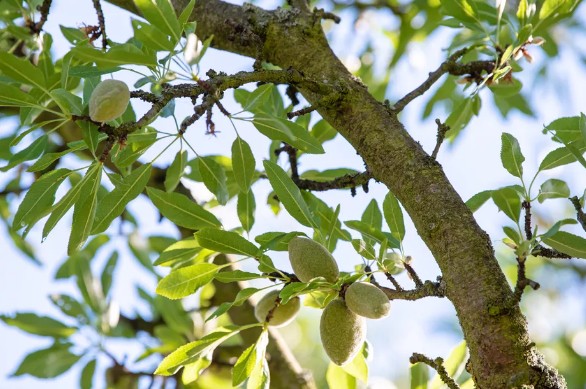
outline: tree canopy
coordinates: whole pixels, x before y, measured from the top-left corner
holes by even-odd
[[[28,353],[12,373],[50,379],[73,369],[81,371],[80,388],[103,382],[109,388],[157,387],[338,388],[366,387],[373,354],[385,346],[381,338],[366,340],[366,317],[384,322],[396,300],[445,299],[452,305],[462,341],[444,358],[411,350],[409,381],[412,388],[574,388],[586,382],[584,317],[572,334],[538,345],[529,330],[537,314],[524,302],[531,296],[562,292],[571,285],[551,273],[584,280],[586,252],[585,180],[586,116],[579,111],[543,119],[542,94],[553,91],[570,107],[575,85],[559,83],[559,73],[582,66],[586,53],[577,42],[585,33],[577,1],[368,1],[362,2],[289,0],[285,2],[232,4],[217,0],[92,0],[94,22],[47,31],[49,23],[59,17],[51,0],[5,0],[0,3],[0,121],[6,129],[0,136],[0,214],[10,243],[37,265],[43,240],[56,236],[65,257],[52,277],[75,284],[74,292],[49,295],[60,316],[13,310],[0,316],[4,324],[53,340],[51,346]],[[495,166],[501,184],[485,185],[472,149],[463,178],[476,183],[477,193],[466,197],[441,161],[466,137],[474,139],[480,156],[482,115],[499,115],[502,121],[525,127],[546,151],[534,157],[514,129],[489,128],[501,140]],[[133,260],[150,281],[133,286],[141,308],[119,310],[116,282],[121,269]],[[300,345],[274,328],[292,321],[300,310],[313,309],[319,316],[304,316],[298,331],[301,336],[321,335]],[[132,28],[130,38],[117,42],[117,25],[108,22],[112,14],[123,12],[106,4],[120,6]],[[111,343],[122,339],[142,351],[135,361],[111,353]],[[424,261],[412,258],[413,244],[425,247],[436,276],[428,280]],[[487,232],[480,214],[488,209],[504,214]],[[418,52],[426,74],[414,80]],[[554,61],[572,47],[561,66]],[[212,67],[206,60],[219,56]]]

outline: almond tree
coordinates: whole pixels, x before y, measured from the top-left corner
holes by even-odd
[[[540,286],[526,275],[526,262],[551,258],[561,261],[586,257],[584,196],[572,192],[566,181],[524,176],[522,147],[512,134],[502,132],[501,164],[515,180],[503,188],[487,188],[464,203],[443,170],[437,155],[444,140],[454,141],[480,109],[481,97],[492,98],[504,116],[510,111],[532,113],[517,74],[542,44],[548,55],[555,56],[558,42],[552,28],[581,28],[572,17],[578,1],[496,2],[453,0],[442,2],[323,2],[318,9],[303,0],[290,0],[274,10],[210,0],[108,0],[132,13],[133,38],[123,43],[111,41],[107,33],[113,29],[98,0],[93,0],[98,23],[81,27],[61,27],[72,48],[62,59],[51,56],[52,36],[42,33],[45,22],[51,18],[51,1],[10,1],[0,4],[2,24],[0,63],[0,104],[3,114],[20,118],[20,127],[2,142],[4,164],[1,170],[17,177],[3,189],[3,215],[16,245],[28,251],[24,238],[37,224],[45,238],[69,210],[73,210],[67,258],[56,277],[76,279],[82,300],[64,294],[52,299],[75,326],[27,312],[2,317],[5,322],[32,333],[56,338],[52,347],[29,354],[15,372],[45,378],[57,376],[83,360],[82,387],[89,386],[96,366],[95,354],[76,352],[70,337],[85,325],[103,337],[134,336],[144,331],[160,343],[145,353],[165,356],[155,371],[135,371],[110,354],[112,364],[105,374],[110,387],[136,387],[143,375],[162,387],[169,381],[188,388],[203,377],[231,369],[233,386],[288,388],[316,388],[315,380],[296,360],[276,330],[267,325],[279,308],[298,296],[304,296],[306,304],[323,309],[357,281],[371,282],[391,300],[416,300],[428,297],[447,298],[454,306],[469,354],[455,365],[466,365],[464,374],[435,358],[413,353],[414,384],[427,385],[417,373],[431,366],[448,387],[510,388],[566,388],[565,379],[543,359],[530,338],[520,304],[525,289]],[[324,31],[324,23],[337,23],[349,8],[357,19],[370,9],[389,13],[398,20],[393,56],[384,70],[388,76],[403,57],[410,40],[450,28],[455,32],[445,44],[447,55],[416,88],[393,100],[383,100],[389,82],[375,79],[373,70],[365,64],[353,75],[334,53]],[[114,250],[100,275],[93,273],[89,263],[99,250],[109,251],[108,237],[125,225],[140,227],[126,205],[141,195],[181,231],[182,240],[151,239],[151,252],[133,248],[144,267],[161,278],[155,291],[140,290],[143,297],[152,307],[155,320],[122,316],[115,322],[109,291],[119,255]],[[364,260],[353,272],[304,280],[272,261],[271,254],[287,250],[289,241],[304,234],[330,252],[351,245]],[[586,116],[579,114],[555,120],[543,128],[557,146],[539,163],[538,172],[577,163],[586,168]],[[492,240],[478,225],[472,213],[491,200],[514,224],[503,228],[506,242],[517,261],[517,276],[512,289],[495,257]],[[302,172],[298,162],[307,155],[324,153],[323,143],[340,134],[364,160],[364,171],[333,170]],[[451,106],[450,112],[437,120],[437,146],[426,151],[402,124],[400,113],[417,98],[428,98],[426,119],[437,105]],[[339,220],[340,209],[319,199],[321,191],[346,190],[353,194],[378,183],[389,188],[381,209],[376,201],[369,203],[361,220]],[[268,205],[286,212],[298,222],[300,231],[264,231],[254,236],[247,234],[254,225],[256,182],[269,180],[272,190]],[[403,251],[405,211],[442,272],[436,281],[422,281]],[[230,75],[217,68],[201,74],[197,65],[209,47],[254,58],[253,68]],[[130,88],[129,98],[149,106],[138,115],[132,104],[116,115],[116,104],[127,105],[127,98],[108,89],[95,89],[100,81],[129,70],[144,75]],[[361,342],[349,365],[331,366],[330,387],[355,387],[357,379],[365,381],[365,352]],[[262,289],[241,287],[240,281],[270,279],[281,292],[264,320],[256,320],[250,298]],[[564,198],[574,209],[572,219],[557,214],[553,226],[537,228],[531,210],[551,198]],[[200,122],[209,134],[232,144],[230,156],[214,156],[189,141]],[[253,148],[238,131],[241,122],[249,122],[272,143],[264,161],[255,161]],[[226,230],[215,212],[235,197],[241,228]],[[215,197],[204,204],[193,200],[187,182],[202,182]],[[197,312],[208,324],[198,323],[182,304],[182,299],[202,291]],[[228,91],[242,107],[242,113],[228,111],[223,100]],[[176,117],[175,103],[192,102],[188,117]],[[233,126],[235,136],[214,124],[217,116],[226,117]],[[162,128],[157,118],[175,117],[177,129]],[[257,262],[252,271],[236,270],[233,261]],[[409,288],[394,277],[403,269],[415,285]],[[175,156],[170,166],[161,166],[156,160],[167,153]],[[8,202],[21,199],[15,214],[7,216]],[[21,176],[34,180],[28,189],[19,186]],[[148,160],[142,154],[157,149]],[[75,155],[74,164],[63,159]]]

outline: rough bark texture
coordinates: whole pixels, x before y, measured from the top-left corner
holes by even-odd
[[[367,88],[349,73],[332,52],[321,29],[320,20],[303,9],[266,11],[250,5],[238,6],[215,0],[198,0],[192,18],[197,21],[197,34],[202,40],[213,34],[216,48],[267,61],[284,68],[292,67],[310,79],[331,85],[341,97],[336,104],[325,105],[318,110],[356,149],[363,158],[375,178],[386,185],[397,197],[413,220],[419,234],[430,249],[442,272],[447,288],[447,296],[454,305],[470,351],[470,369],[478,388],[506,388],[532,385],[536,388],[566,388],[565,380],[554,369],[546,365],[528,338],[525,319],[517,305],[511,305],[512,293],[496,260],[488,235],[479,228],[473,216],[446,177],[440,165],[427,154],[415,140],[411,138],[395,115],[369,94]],[[309,102],[316,103],[325,97],[300,89]],[[128,0],[110,0],[110,2],[135,12],[132,2]],[[174,0],[174,6],[179,10],[186,4],[186,0]]]

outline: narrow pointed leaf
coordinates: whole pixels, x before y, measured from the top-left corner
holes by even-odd
[[[255,257],[260,254],[258,247],[240,235],[234,232],[221,230],[214,228],[204,228],[194,234],[200,246],[208,249],[227,254],[237,254],[251,257]]]
[[[189,296],[197,291],[201,287],[212,281],[219,268],[216,264],[205,263],[174,269],[158,283],[156,290],[158,294],[171,299],[177,299]]]
[[[147,192],[150,199],[159,210],[161,214],[177,225],[194,230],[198,230],[204,227],[219,227],[222,225],[215,216],[193,201],[186,196],[178,193],[169,193],[153,188],[147,187]]]
[[[384,199],[383,206],[383,211],[385,219],[390,230],[392,235],[400,241],[402,241],[405,235],[405,228],[403,214],[400,206],[398,201],[394,195],[390,192],[388,192]]]
[[[242,192],[248,192],[253,180],[255,172],[255,161],[254,156],[250,147],[246,141],[239,137],[238,136],[232,145],[232,165],[235,179]]]
[[[57,169],[46,174],[33,183],[27,192],[15,215],[13,222],[13,228],[17,230],[26,225],[31,225],[47,214],[55,199],[55,194],[58,188],[71,171],[68,169]]]
[[[550,237],[543,240],[544,243],[553,248],[561,252],[572,256],[576,258],[582,258],[586,259],[586,239],[576,235],[566,232],[562,231],[558,231],[557,233]]]
[[[95,168],[88,170],[89,177],[82,191],[83,195],[76,203],[74,207],[73,219],[72,223],[71,232],[68,244],[68,255],[71,255],[81,248],[89,236],[95,217],[97,205],[97,194],[100,186],[103,164],[98,161]]]
[[[285,118],[276,117],[265,113],[257,113],[253,120],[254,126],[264,135],[273,140],[278,140],[286,142],[299,149],[308,153],[321,154],[325,152],[319,141],[311,136],[303,127],[296,123],[290,121]]]
[[[253,191],[249,191],[246,193],[241,191],[238,195],[237,202],[237,211],[238,217],[244,230],[248,232],[250,231],[254,223],[255,219],[254,217],[256,205]]]
[[[216,197],[218,201],[221,205],[225,205],[228,201],[229,195],[227,187],[226,174],[224,167],[210,158],[204,157],[199,157],[197,160],[200,174],[205,185]]]
[[[185,170],[187,162],[187,152],[184,150],[180,150],[176,155],[173,161],[167,170],[164,184],[166,192],[171,192],[175,190],[181,179]]]
[[[18,376],[28,374],[38,378],[51,378],[59,376],[71,368],[81,357],[70,352],[68,346],[57,344],[45,349],[36,351],[27,355],[21,363],[14,374],[14,376]]]
[[[106,230],[115,218],[122,214],[125,209],[127,204],[139,195],[144,189],[150,177],[152,168],[152,164],[145,164],[136,169],[119,183],[114,189],[101,199],[96,212],[95,221],[92,230],[92,234],[97,234]]]
[[[518,223],[521,209],[521,201],[517,192],[513,189],[509,187],[505,187],[497,190],[492,191],[491,195],[494,202],[500,210],[504,212],[509,218]]]
[[[314,227],[317,225],[299,189],[285,171],[276,164],[267,160],[263,161],[265,170],[270,182],[280,201],[291,216],[295,218],[300,223],[308,227]]]
[[[7,52],[0,52],[0,71],[9,77],[19,82],[40,88],[42,90],[46,90],[46,82],[42,70],[35,66],[27,59],[18,58],[14,55]]]
[[[520,145],[515,137],[507,133],[503,133],[501,137],[502,144],[501,151],[501,159],[503,166],[508,172],[514,176],[521,178],[523,173],[522,163],[525,159],[521,151]]]

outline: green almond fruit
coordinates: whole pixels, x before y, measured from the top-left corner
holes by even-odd
[[[268,324],[274,327],[281,327],[290,323],[295,317],[300,309],[301,306],[300,297],[293,297],[285,304],[280,304],[273,312]],[[276,300],[279,295],[280,291],[276,290],[268,293],[261,298],[255,307],[255,316],[259,322],[265,322],[267,316],[269,312],[275,305]]]
[[[325,247],[311,239],[303,237],[295,237],[288,243],[289,258],[295,275],[303,282],[308,282],[312,279],[318,277],[323,277],[328,281],[333,283],[338,279],[339,271],[336,261],[329,251]]]
[[[390,311],[390,303],[388,298],[384,292],[372,284],[364,282],[355,282],[346,289],[345,296],[345,301],[348,308],[349,309],[356,314],[371,319],[378,319],[388,316]]]
[[[336,299],[329,303],[322,313],[320,324],[320,335],[322,344],[327,355],[336,365],[343,365],[351,361],[361,349],[366,337],[366,322],[364,318],[354,313],[348,309],[344,301],[340,299]]]
[[[89,104],[89,109],[90,117],[93,121],[103,123],[119,118],[126,110],[130,99],[130,92],[128,87],[124,82],[117,80],[109,79],[101,82],[95,87],[90,97]]]

